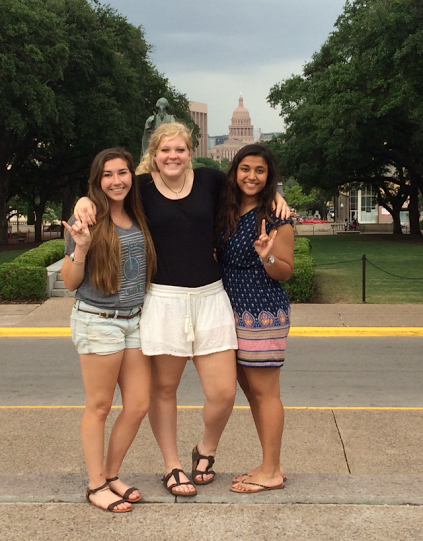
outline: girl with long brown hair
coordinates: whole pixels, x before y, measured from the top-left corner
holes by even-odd
[[[122,482],[117,476],[123,460],[149,407],[151,360],[140,351],[139,324],[145,291],[156,265],[155,251],[142,209],[132,156],[122,148],[112,148],[101,151],[94,159],[89,180],[89,196],[95,202],[98,212],[96,225],[89,229],[85,212],[80,219],[72,217],[69,223],[62,222],[66,229],[65,259],[61,272],[66,287],[71,291],[76,290],[71,320],[72,339],[79,353],[86,398],[86,402],[81,424],[81,438],[89,479],[86,498],[94,505],[112,512],[129,512],[132,504],[142,499],[139,490]],[[105,423],[112,404],[116,383],[120,387],[123,407],[114,425],[110,436],[107,455],[104,462],[104,435]]]

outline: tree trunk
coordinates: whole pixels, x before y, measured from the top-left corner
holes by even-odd
[[[393,207],[391,211],[391,213],[393,220],[393,233],[396,234],[403,234],[402,229],[400,218],[400,215],[401,207]]]
[[[410,200],[408,210],[409,210],[410,234],[415,235],[421,235],[420,225],[419,221],[420,217],[419,211],[418,200],[419,191],[418,184],[413,182],[410,191]]]
[[[8,222],[7,218],[8,210],[7,202],[8,198],[7,197],[9,185],[9,176],[6,171],[2,179],[0,175],[0,245],[5,245],[9,243],[8,234]]]

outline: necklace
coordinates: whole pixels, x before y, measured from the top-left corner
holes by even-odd
[[[168,189],[174,193],[175,193],[178,198],[180,197],[180,193],[181,193],[184,187],[186,179],[186,171],[185,174],[183,184],[180,190],[176,191],[170,188],[165,182],[161,176],[161,174],[159,171],[159,175],[163,183]]]

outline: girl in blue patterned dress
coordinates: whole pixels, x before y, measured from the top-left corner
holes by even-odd
[[[238,381],[249,402],[263,451],[263,460],[261,465],[247,473],[234,478],[231,490],[235,492],[251,493],[284,488],[284,477],[280,462],[280,455],[284,416],[283,406],[280,397],[279,374],[283,364],[286,341],[289,330],[290,307],[286,292],[278,282],[288,280],[293,270],[294,233],[291,220],[280,220],[272,213],[272,202],[275,196],[278,178],[273,156],[267,147],[254,144],[243,147],[235,157],[228,174],[228,182],[223,195],[218,221],[219,240],[218,259],[222,269],[223,281],[234,312],[238,342],[237,361]]]

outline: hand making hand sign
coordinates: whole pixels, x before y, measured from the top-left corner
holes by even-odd
[[[261,233],[257,240],[254,242],[254,246],[257,253],[262,260],[267,260],[273,246],[274,240],[277,234],[277,229],[275,228],[271,231],[269,236],[266,232],[266,220],[263,218],[262,223]]]
[[[87,217],[87,212],[84,210],[82,220],[76,220],[71,227],[66,221],[62,221],[62,223],[72,237],[76,245],[82,248],[88,248],[90,246],[92,238],[88,228]]]

